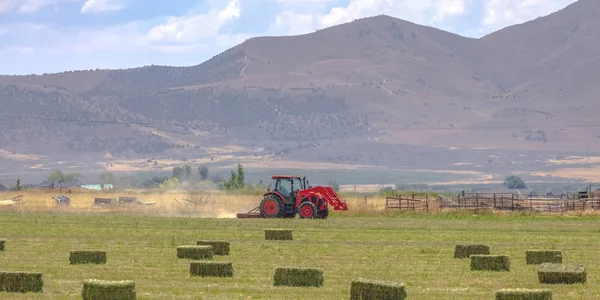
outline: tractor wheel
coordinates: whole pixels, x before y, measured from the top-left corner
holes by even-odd
[[[329,214],[329,209],[327,208],[324,210],[322,210],[318,211],[317,216],[320,219],[327,219]]]
[[[316,206],[311,202],[304,202],[302,203],[301,203],[298,209],[298,213],[302,219],[312,219],[317,218],[318,214],[318,210]]]
[[[281,200],[277,197],[272,195],[267,195],[262,201],[259,207],[261,214],[263,218],[280,218],[283,214],[284,210],[284,206]]]

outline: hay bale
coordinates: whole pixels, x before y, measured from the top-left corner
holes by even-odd
[[[83,280],[82,296],[83,300],[135,300],[136,296],[135,283],[132,281],[108,281],[92,279]]]
[[[527,250],[526,253],[526,264],[532,264],[553,263],[562,263],[562,251],[558,250]]]
[[[106,250],[97,250],[93,251],[87,250],[71,250],[69,258],[70,264],[105,264],[107,260],[106,255]]]
[[[38,293],[43,293],[43,284],[42,273],[22,272],[0,272],[0,291],[8,292],[13,293],[25,293],[29,292]]]
[[[229,255],[230,247],[230,242],[224,241],[211,241],[203,240],[201,241],[197,241],[197,245],[210,246],[214,247],[213,248],[213,254],[216,255],[220,255],[222,256]]]
[[[490,253],[489,246],[480,244],[471,244],[467,245],[456,245],[455,248],[454,254],[454,258],[458,258],[462,259],[465,258],[469,258],[470,255],[489,255]]]
[[[498,271],[510,271],[510,261],[508,256],[502,255],[470,255],[471,261],[471,270],[477,270]]]
[[[233,277],[234,273],[233,267],[231,262],[191,262],[190,265],[190,275],[195,276],[208,277],[206,276],[215,277]]]
[[[268,229],[266,230],[265,231],[265,240],[293,240],[292,231],[293,230],[279,229]]]
[[[187,245],[177,247],[177,257],[184,259],[193,259],[197,260],[202,259],[212,259],[214,254],[212,246]]]
[[[3,252],[5,248],[5,240],[0,240],[0,251],[1,251]]]
[[[495,300],[552,300],[552,291],[548,289],[504,289],[496,291],[495,296]]]
[[[351,284],[350,299],[353,300],[385,299],[394,300],[401,300],[406,299],[407,295],[404,283],[393,283],[373,281],[369,280],[360,279],[358,280],[353,280]]]
[[[541,263],[538,269],[538,278],[540,283],[551,284],[566,284],[585,283],[587,280],[587,273],[586,268],[582,265],[566,265],[554,263]]]
[[[324,278],[323,271],[322,269],[308,268],[295,268],[277,267],[275,271],[274,278],[274,286],[290,286],[319,287],[323,286]]]

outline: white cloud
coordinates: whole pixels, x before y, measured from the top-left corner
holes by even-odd
[[[82,0],[0,0],[0,14],[9,12],[16,11],[20,13],[32,13],[46,6],[51,5],[55,5],[61,2],[77,2]]]
[[[122,4],[118,3],[114,0],[87,0],[84,4],[81,9],[81,13],[85,14],[86,13],[113,11],[121,10],[124,6]]]
[[[572,3],[577,2],[574,0],[485,0],[485,15],[483,19],[483,26],[488,31],[492,31],[500,29],[504,27],[528,21],[536,18],[537,17],[548,15]]]
[[[438,24],[443,22],[449,17],[461,15],[466,12],[466,4],[471,0],[352,0],[345,6],[337,6],[332,8],[326,13],[315,12],[305,13],[297,13],[291,9],[285,11],[279,14],[276,18],[272,30],[275,32],[283,34],[295,34],[306,33],[317,29],[336,25],[365,17],[386,14],[420,24]],[[280,0],[280,2],[302,2],[299,0],[292,1],[288,0]]]

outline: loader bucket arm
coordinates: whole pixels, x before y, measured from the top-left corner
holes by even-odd
[[[331,187],[318,186],[311,189],[313,191],[322,195],[325,201],[337,211],[338,210],[346,211],[348,209],[347,205]]]

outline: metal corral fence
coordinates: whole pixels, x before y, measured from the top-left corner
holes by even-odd
[[[386,197],[386,210],[394,210],[417,211],[428,211],[430,208],[430,202],[428,194],[412,194],[410,195],[402,195],[390,196]]]

